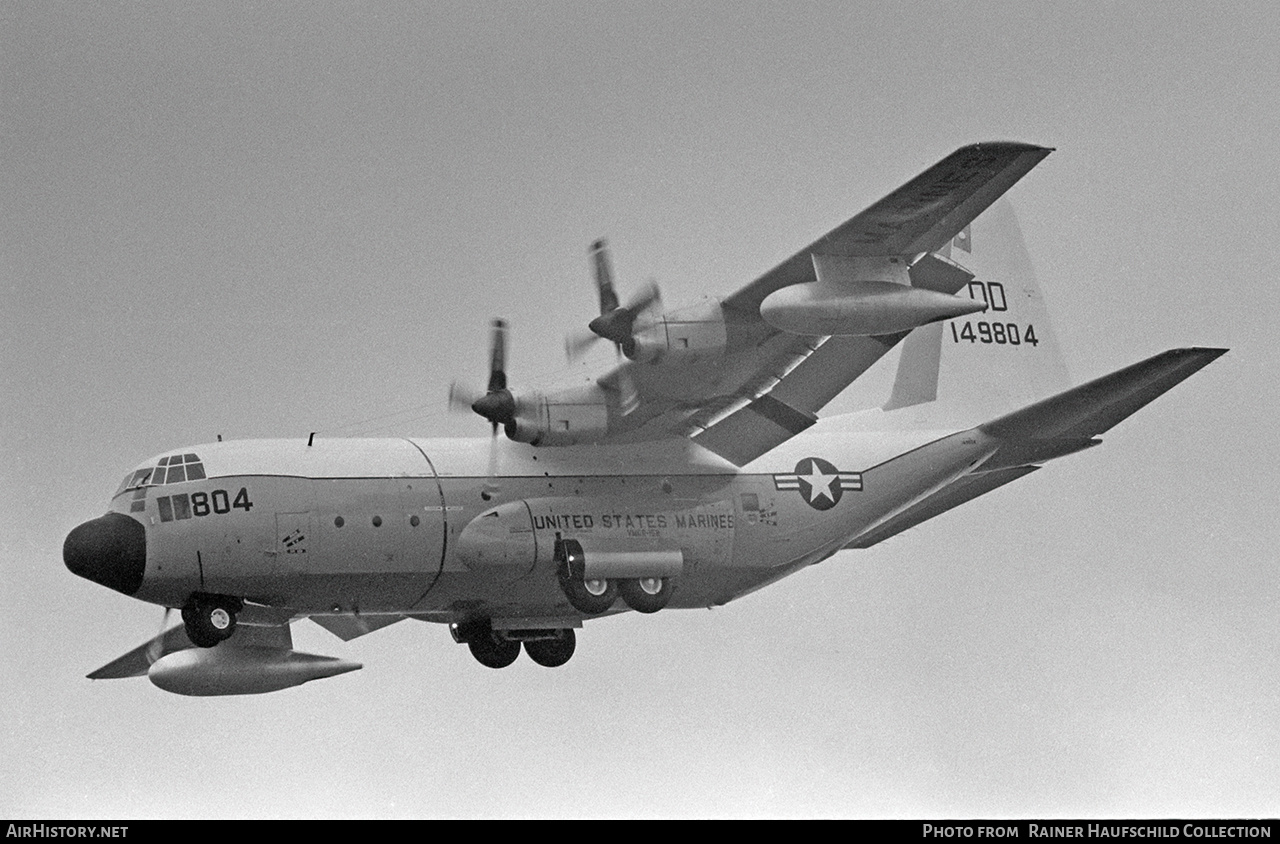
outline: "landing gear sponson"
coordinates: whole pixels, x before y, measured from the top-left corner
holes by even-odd
[[[683,555],[679,550],[665,551],[593,552],[589,556],[578,540],[562,539],[556,545],[556,558],[559,581],[566,598],[573,607],[584,614],[593,615],[607,611],[620,596],[630,609],[645,613],[654,613],[667,606],[675,587],[675,575],[683,568]]]

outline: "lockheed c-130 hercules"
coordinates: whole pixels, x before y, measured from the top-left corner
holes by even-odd
[[[863,549],[1101,441],[1098,436],[1219,356],[1223,348],[1175,348],[1072,389],[1010,205],[999,197],[1052,150],[1004,141],[965,146],[731,295],[682,310],[665,310],[652,284],[624,303],[617,296],[604,243],[591,247],[601,314],[567,344],[572,355],[598,339],[615,344],[621,362],[593,382],[557,391],[525,392],[507,385],[505,324],[495,320],[486,389],[452,388],[451,404],[470,408],[490,422],[491,440],[317,438],[218,442],[168,450],[129,471],[105,514],[73,529],[64,542],[64,564],[76,574],[140,600],[181,611],[183,622],[89,675],[92,679],[148,675],[159,688],[189,696],[269,692],[360,668],[355,662],[293,651],[290,623],[308,617],[346,641],[406,618],[445,624],[484,666],[506,667],[524,650],[535,663],[554,668],[570,660],[583,621],[614,613],[719,606],[847,549]],[[818,420],[817,412],[894,347],[902,346],[891,396],[881,408]]]

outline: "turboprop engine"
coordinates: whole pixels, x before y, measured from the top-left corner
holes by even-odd
[[[766,297],[761,304],[760,313],[766,323],[786,333],[811,336],[834,335],[875,336],[909,330],[928,323],[954,318],[986,310],[986,303],[913,284],[914,270],[902,256],[856,257],[812,254],[817,281],[783,287]],[[927,264],[930,277],[946,273],[957,283],[946,285],[956,290],[973,275],[957,265],[939,266],[944,259],[927,254],[923,259]]]

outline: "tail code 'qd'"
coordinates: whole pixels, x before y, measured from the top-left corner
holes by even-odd
[[[884,410],[897,412],[904,424],[971,426],[1070,387],[1065,365],[1011,203],[1001,198],[937,253],[974,273],[974,278],[957,294],[987,303],[986,312],[916,328],[904,341],[892,395]]]

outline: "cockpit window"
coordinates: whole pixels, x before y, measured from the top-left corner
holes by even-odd
[[[171,484],[194,480],[201,480],[207,477],[199,457],[195,454],[173,455],[161,458],[151,481],[152,485]]]
[[[166,456],[159,459],[156,467],[139,469],[125,477],[115,495],[149,486],[154,486],[205,479],[207,476],[199,457],[195,454],[187,454]]]

